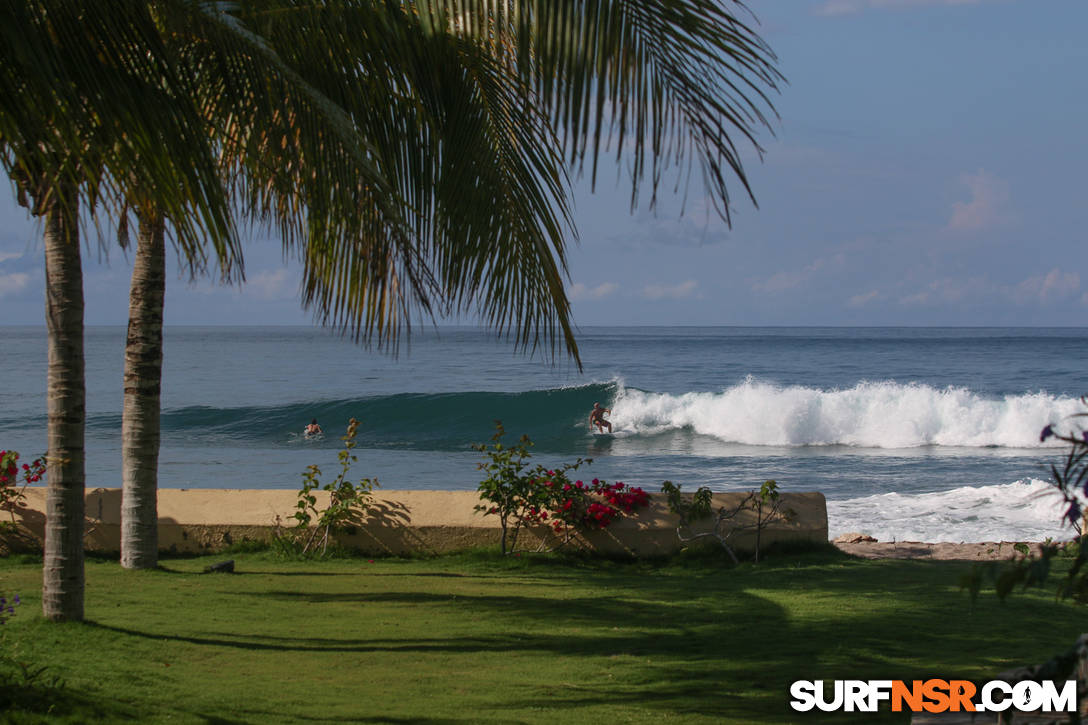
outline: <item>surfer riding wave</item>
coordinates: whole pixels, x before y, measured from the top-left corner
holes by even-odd
[[[606,432],[606,427],[608,433],[612,433],[612,424],[604,418],[604,413],[612,413],[611,409],[606,408],[602,408],[599,402],[595,402],[593,409],[589,415],[589,421],[591,430],[595,425],[600,433]]]

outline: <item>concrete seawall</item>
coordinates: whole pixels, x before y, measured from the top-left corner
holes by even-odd
[[[480,500],[475,491],[376,491],[364,525],[336,538],[348,547],[375,554],[439,553],[480,546],[497,546],[501,533],[497,516],[485,516],[473,510]],[[287,527],[293,526],[297,492],[288,490],[229,489],[163,489],[158,492],[159,532],[160,549],[172,552],[209,553],[243,541],[266,541],[272,536],[277,518]],[[605,530],[588,534],[579,544],[602,553],[624,553],[643,556],[673,553],[683,546],[676,533],[678,518],[668,510],[663,494],[651,495],[651,505],[632,516],[624,517]],[[782,508],[795,512],[790,519],[771,522],[762,532],[761,542],[827,542],[828,530],[825,499],[821,493],[782,493]],[[121,490],[99,488],[86,493],[87,550],[113,552],[120,550]],[[16,519],[27,534],[39,540],[44,536],[45,488],[28,488],[26,505],[16,511]],[[755,532],[739,531],[730,544],[740,550],[754,550]],[[713,508],[737,506],[744,493],[715,493]],[[546,528],[529,531],[527,546],[551,535]],[[735,519],[742,525],[754,522],[754,514],[746,511]],[[327,505],[328,493],[317,491],[319,508]],[[710,530],[707,523],[695,531]]]

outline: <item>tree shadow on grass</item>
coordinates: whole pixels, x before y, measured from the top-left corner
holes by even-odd
[[[240,592],[235,594],[291,609],[293,603],[349,605],[348,614],[331,615],[350,618],[350,605],[388,612],[404,607],[418,621],[429,620],[429,612],[454,622],[480,615],[489,623],[467,636],[417,636],[424,627],[397,637],[384,627],[380,637],[357,637],[366,619],[352,633],[355,637],[307,637],[296,630],[286,633],[177,632],[100,622],[91,625],[125,636],[185,643],[201,647],[242,649],[258,653],[325,653],[433,655],[505,655],[521,653],[591,661],[616,657],[638,670],[636,660],[669,661],[678,658],[702,663],[698,679],[688,669],[657,665],[648,668],[652,675],[643,678],[642,692],[630,698],[673,703],[699,690],[706,699],[710,683],[719,686],[728,675],[720,666],[724,660],[745,663],[752,669],[763,666],[771,655],[761,647],[730,643],[739,625],[782,633],[790,627],[780,607],[732,587],[728,597],[710,609],[692,600],[691,593],[676,586],[676,577],[649,577],[631,573],[603,578],[599,591],[617,590],[616,595],[563,597],[532,594],[533,590],[551,592],[556,583],[524,581],[508,592],[499,587],[478,595],[455,590],[350,592],[324,592],[316,582],[302,591]],[[566,709],[590,694],[571,693],[571,704],[562,698],[545,706]]]
[[[35,722],[34,717],[41,717],[41,723],[51,719],[66,718],[72,721],[94,722],[101,721],[135,720],[138,714],[135,709],[75,691],[61,685],[53,686],[4,684],[0,689],[0,717],[6,722],[12,720],[14,715],[18,713],[20,722]]]
[[[554,711],[566,717],[594,707],[626,706],[671,716],[697,715],[739,722],[788,722],[798,719],[787,707],[789,684],[796,679],[910,679],[916,676],[954,677],[967,668],[974,674],[1038,644],[1038,632],[1024,620],[1069,616],[1069,606],[1033,599],[1010,603],[1008,618],[972,617],[967,594],[950,593],[963,566],[924,562],[833,564],[795,568],[785,564],[736,571],[654,571],[652,567],[599,567],[590,572],[538,571],[537,578],[517,572],[499,578],[499,585],[467,594],[452,585],[463,577],[429,577],[426,591],[323,591],[319,578],[299,591],[230,592],[226,595],[287,613],[300,611],[294,604],[329,605],[328,614],[352,622],[349,637],[306,637],[295,627],[286,634],[177,631],[102,623],[92,625],[121,635],[207,647],[250,650],[255,657],[332,652],[436,657],[434,662],[454,662],[451,656],[481,654],[496,662],[529,662],[541,654],[587,674],[566,676],[570,681],[543,681],[526,674],[524,683],[512,688],[514,673],[493,687],[511,690],[490,708],[519,720],[528,710]],[[420,636],[430,626],[406,626],[401,637],[382,627],[380,637],[358,636],[374,612],[402,612],[417,623],[461,622],[472,616],[486,623],[467,636]],[[819,592],[812,612],[790,605],[790,593]],[[373,717],[361,711],[353,722],[427,722],[420,717]],[[559,584],[582,582],[578,596],[564,596]],[[432,672],[432,676],[457,678],[453,672]],[[586,583],[599,595],[585,595]],[[416,573],[401,574],[408,583]]]
[[[280,571],[236,569],[231,572],[214,572],[189,570],[166,567],[160,564],[155,570],[166,574],[177,575],[192,575],[196,574],[242,576],[305,577],[319,578],[330,577],[349,577],[358,576],[360,572],[336,572],[310,571]]]
[[[676,576],[599,576],[599,591],[619,591],[613,596],[546,597],[519,593],[469,594],[447,591],[409,592],[324,592],[320,591],[239,593],[243,596],[279,602],[358,604],[388,611],[403,606],[413,608],[412,616],[426,619],[429,611],[444,609],[441,615],[458,619],[472,615],[482,616],[490,623],[480,636],[441,637],[319,638],[291,635],[214,633],[183,635],[101,624],[95,625],[123,635],[258,652],[436,655],[543,655],[582,662],[593,671],[615,667],[622,677],[615,685],[533,682],[499,707],[514,712],[531,708],[565,711],[618,703],[670,713],[695,713],[757,721],[761,712],[785,713],[788,683],[799,676],[798,663],[818,661],[827,642],[810,642],[793,626],[783,608],[765,598],[747,593],[735,582],[710,579],[701,590],[679,585]],[[534,586],[527,582],[517,588],[530,591]]]
[[[463,725],[467,722],[476,722],[476,718],[438,718],[414,716],[399,717],[393,716],[379,716],[359,714],[351,716],[350,723],[371,723],[378,725]],[[246,714],[252,719],[247,720],[248,723],[273,723],[283,720],[283,711],[271,710],[247,710]],[[342,715],[306,715],[294,713],[291,717],[291,721],[330,723],[342,723],[346,721]],[[519,720],[513,722],[523,722]]]

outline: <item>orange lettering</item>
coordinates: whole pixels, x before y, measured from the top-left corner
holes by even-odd
[[[891,700],[892,704],[891,708],[893,712],[901,712],[905,701],[911,712],[921,712],[923,705],[922,690],[921,686],[922,682],[918,680],[912,681],[912,686],[908,689],[905,682],[901,680],[894,680],[892,686]]]
[[[954,680],[950,682],[950,709],[954,712],[964,711],[971,712],[975,712],[975,707],[971,699],[975,695],[976,687],[972,682],[964,680]]]
[[[950,699],[947,693],[950,684],[947,681],[939,679],[932,679],[924,682],[922,690],[925,697],[931,701],[924,703],[923,707],[926,712],[937,713],[946,712],[949,708]]]

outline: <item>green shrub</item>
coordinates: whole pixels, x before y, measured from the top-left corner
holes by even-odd
[[[692,524],[712,517],[712,491],[707,487],[701,487],[688,499],[682,495],[680,486],[667,480],[662,485],[671,512],[679,516],[680,520],[677,530],[678,537],[683,543],[707,539],[715,539],[736,564],[740,560],[730,542],[739,532],[754,530],[755,534],[754,560],[758,563],[760,558],[762,532],[773,521],[789,520],[795,517],[795,511],[781,508],[780,494],[777,482],[773,480],[766,480],[758,491],[749,491],[739,504],[731,508],[722,507],[718,510],[712,531],[685,534],[685,530],[690,531]],[[756,515],[753,523],[740,523],[737,519],[744,511],[751,511]]]
[[[378,480],[365,478],[354,483],[347,478],[350,468],[358,459],[352,452],[355,446],[359,421],[352,417],[344,437],[344,449],[337,454],[341,471],[331,483],[321,485],[321,469],[315,464],[311,464],[302,475],[304,484],[299,491],[294,518],[296,522],[294,528],[284,529],[278,517],[271,547],[280,554],[307,556],[318,554],[325,557],[330,551],[330,543],[333,535],[360,526],[371,503],[373,489],[379,486]],[[324,510],[317,505],[316,489],[330,492],[330,503]],[[331,551],[341,551],[335,545]]]

